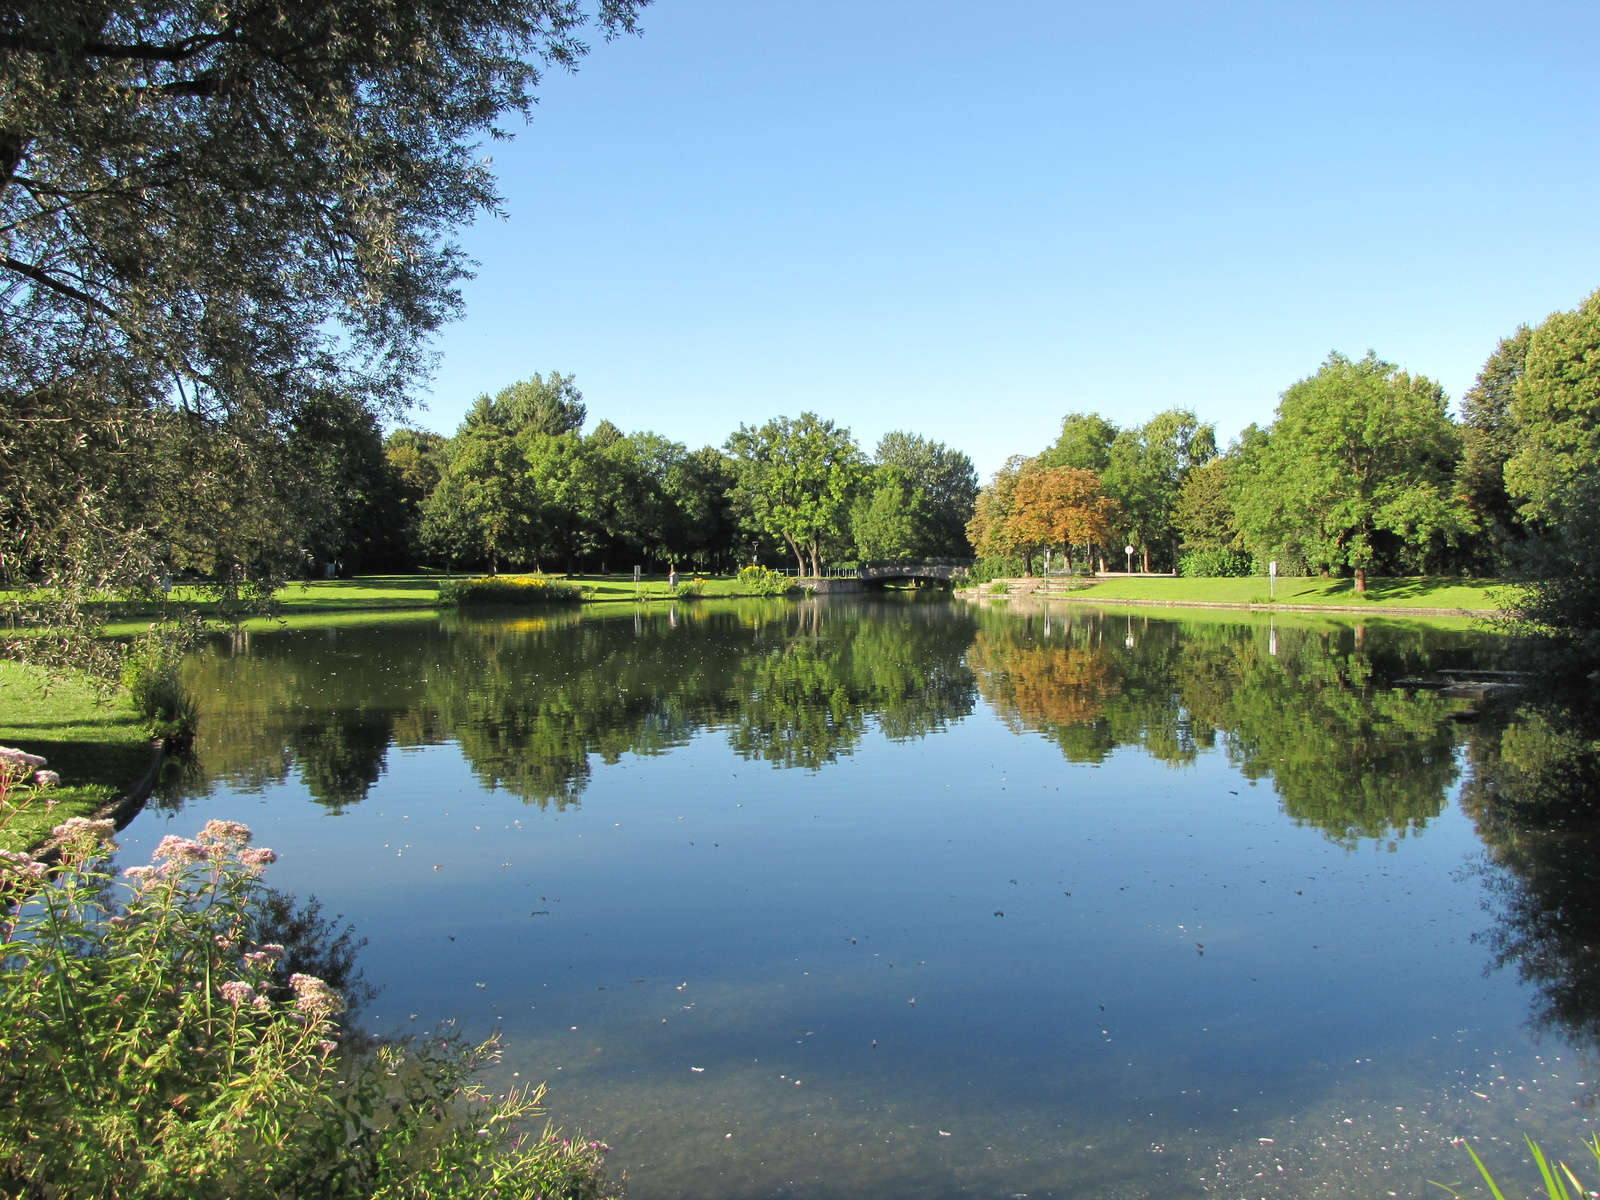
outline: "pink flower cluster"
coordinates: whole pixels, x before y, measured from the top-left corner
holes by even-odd
[[[164,835],[152,854],[152,860],[157,866],[131,868],[124,872],[125,877],[141,884],[176,869],[203,862],[221,863],[231,854],[236,854],[239,861],[247,870],[258,874],[268,865],[277,861],[276,852],[266,848],[248,848],[253,835],[248,827],[238,822],[211,819],[193,839],[172,835]]]
[[[58,772],[46,770],[36,770],[34,777],[38,786],[48,788],[60,786],[60,778]]]
[[[320,1019],[346,1010],[343,998],[324,981],[316,977],[298,973],[290,976],[290,985],[294,992],[296,1008],[313,1019]]]
[[[269,969],[272,965],[284,956],[285,949],[282,945],[274,943],[264,944],[258,951],[248,952],[244,955],[245,962],[254,969],[263,970]]]
[[[166,835],[159,843],[152,855],[152,861],[166,860],[179,865],[185,865],[201,861],[208,857],[207,848],[198,841],[179,837],[175,835]]]
[[[115,831],[115,823],[108,819],[93,820],[81,817],[73,817],[52,829],[56,842],[67,853],[83,853],[98,849],[104,842],[111,850],[117,847],[108,841]]]
[[[214,819],[207,822],[198,835],[198,841],[205,846],[212,847],[218,846],[235,848],[249,845],[253,836],[251,830],[243,823]]]
[[[38,882],[46,879],[47,871],[45,864],[37,861],[29,853],[0,850],[0,884],[8,884],[14,882]]]
[[[40,756],[29,754],[19,749],[7,747],[0,747],[0,775],[11,781],[24,779],[34,770],[45,765],[47,760]]]
[[[241,981],[229,981],[221,984],[219,989],[223,997],[236,1009],[247,1003],[252,1002],[256,997],[255,990],[251,984]]]

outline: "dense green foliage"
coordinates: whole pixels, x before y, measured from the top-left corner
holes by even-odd
[[[1179,559],[1177,574],[1186,577],[1244,577],[1252,574],[1253,562],[1250,554],[1219,548],[1204,548],[1190,551]]]
[[[735,581],[740,594],[760,596],[776,596],[786,594],[796,586],[790,578],[778,571],[758,565],[750,565],[740,570]]]
[[[572,378],[552,372],[479,398],[452,439],[430,439],[402,430],[389,437],[389,468],[398,477],[390,490],[402,500],[390,524],[413,528],[412,559],[448,565],[606,571],[649,564],[661,569],[686,562],[701,571],[726,571],[752,559],[788,557],[808,574],[834,558],[910,559],[968,554],[964,530],[977,489],[975,470],[967,456],[906,432],[886,434],[875,462],[868,462],[849,432],[809,413],[738,430],[723,449],[707,446],[695,451],[652,432],[624,433],[606,420],[584,435],[586,408]]]
[[[1322,571],[1353,571],[1360,592],[1368,570],[1395,563],[1418,574],[1437,567],[1468,530],[1468,516],[1452,490],[1454,468],[1460,457],[1460,435],[1448,415],[1443,389],[1421,376],[1414,377],[1370,355],[1356,362],[1334,353],[1315,374],[1284,392],[1273,427],[1246,441],[1233,475],[1234,521],[1245,547],[1266,558],[1295,557]]]
[[[351,946],[337,937],[314,945],[295,937],[325,930],[315,910],[295,914],[259,880],[274,852],[253,847],[243,825],[212,820],[195,840],[165,837],[148,864],[113,875],[109,823],[74,818],[56,828],[54,871],[25,854],[8,854],[0,864],[4,885],[32,893],[32,902],[10,914],[0,972],[0,1069],[8,1102],[0,1108],[0,1178],[7,1194],[81,1198],[330,1197],[559,1197],[582,1200],[607,1196],[601,1145],[516,1130],[536,1114],[541,1092],[517,1089],[497,1099],[473,1085],[472,1074],[496,1054],[493,1041],[475,1047],[447,1028],[427,1038],[371,1043],[349,1026],[338,984],[305,968],[349,975]],[[12,750],[1,764],[0,805],[10,811],[33,800],[26,759]]]

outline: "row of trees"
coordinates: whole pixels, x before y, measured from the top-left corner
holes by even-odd
[[[1172,408],[1140,426],[1120,429],[1098,414],[1068,414],[1056,442],[1035,457],[1012,456],[980,494],[968,533],[980,555],[1020,559],[1026,573],[1032,574],[1034,557],[1047,548],[1061,548],[1070,567],[1079,546],[1087,559],[1097,554],[1103,569],[1107,546],[1125,540],[1139,551],[1143,570],[1171,561],[1181,540],[1173,517],[1185,484],[1196,468],[1216,456],[1214,426],[1200,423],[1192,411]]]
[[[692,564],[700,570],[727,567],[754,557],[789,557],[803,572],[818,573],[827,560],[970,555],[964,531],[978,490],[975,470],[966,455],[907,432],[887,433],[869,459],[847,430],[809,413],[739,428],[723,446],[693,450],[653,432],[624,433],[605,419],[584,434],[587,409],[572,377],[552,371],[478,398],[452,438],[402,428],[384,444],[384,479],[362,478],[354,489],[369,488],[376,520],[361,520],[346,565],[437,563],[604,571],[634,564]]]
[[[1212,428],[1181,408],[1163,412],[1141,426],[1121,429],[1097,414],[1069,414],[1055,443],[1037,455],[1009,460],[979,497],[971,537],[984,555],[1020,557],[1027,571],[1041,548],[1133,544],[1145,569],[1174,569],[1188,553],[1214,573],[1262,573],[1271,559],[1286,573],[1349,574],[1363,591],[1368,573],[1509,573],[1537,580],[1531,613],[1544,622],[1600,629],[1600,464],[1600,292],[1571,312],[1559,312],[1502,340],[1454,415],[1441,385],[1368,354],[1358,361],[1337,353],[1282,394],[1273,423],[1251,427],[1219,454]]]

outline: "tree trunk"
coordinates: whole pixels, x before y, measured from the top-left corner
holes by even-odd
[[[1146,574],[1150,573],[1149,556],[1149,550],[1147,545],[1141,547],[1141,554],[1142,572]]]
[[[1024,555],[1025,577],[1029,578],[1033,578],[1032,563],[1032,550],[1025,550]]]
[[[1367,590],[1365,567],[1357,567],[1355,571],[1355,592],[1359,594],[1364,594]]]
[[[795,557],[797,564],[797,574],[804,576],[806,567],[803,551],[797,542],[786,534],[785,539],[789,546],[791,552]]]

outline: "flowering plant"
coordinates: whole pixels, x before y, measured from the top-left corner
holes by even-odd
[[[781,572],[762,566],[753,564],[740,569],[737,579],[738,588],[741,593],[762,596],[773,596],[782,595],[794,589],[794,582]]]
[[[0,935],[0,1194],[133,1198],[200,1197],[511,1197],[583,1200],[620,1194],[605,1181],[601,1146],[517,1129],[537,1112],[543,1089],[514,1091],[497,1099],[472,1083],[473,1072],[499,1052],[493,1041],[474,1047],[455,1034],[381,1044],[362,1039],[344,1024],[344,999],[325,979],[287,971],[295,949],[265,939],[268,891],[260,878],[276,854],[252,845],[248,827],[211,820],[195,838],[165,837],[149,862],[113,876],[111,822],[74,818],[55,827],[50,866],[26,853],[0,858],[0,886],[12,903]]]

